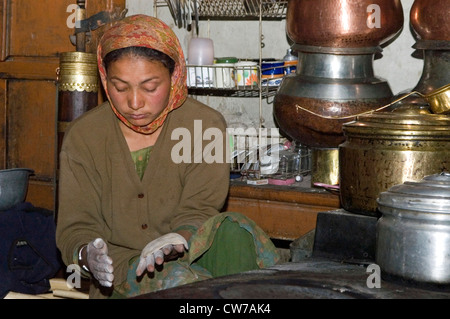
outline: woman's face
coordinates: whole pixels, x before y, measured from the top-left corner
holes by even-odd
[[[119,113],[120,113],[132,124],[138,126],[146,126],[156,119],[168,104],[171,88],[171,77],[168,69],[160,61],[151,61],[143,57],[126,55],[110,64],[107,71],[106,79],[102,77],[102,83],[107,88],[111,101]]]

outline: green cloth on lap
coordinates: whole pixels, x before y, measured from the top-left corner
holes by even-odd
[[[225,219],[217,231],[213,242],[211,246],[196,262],[196,263],[209,271],[213,277],[216,277],[250,270],[257,269],[255,247],[252,235],[247,231],[239,226],[239,224],[228,219]]]

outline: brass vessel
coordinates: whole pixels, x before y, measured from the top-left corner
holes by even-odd
[[[75,91],[98,92],[98,81],[97,58],[95,53],[77,52],[65,52],[60,54],[60,64],[58,78],[58,89],[61,91]]]
[[[339,152],[338,148],[329,148],[323,149],[313,148],[311,151],[311,184],[313,185],[316,183],[321,183],[329,185],[339,185]]]
[[[450,117],[443,115],[431,114],[428,109],[410,108],[401,108],[392,112],[381,112],[357,117],[356,120],[342,125],[347,140],[339,146],[340,196],[342,207],[348,211],[362,215],[379,216],[376,200],[380,193],[395,185],[410,181],[417,181],[428,175],[437,174],[450,169]]]

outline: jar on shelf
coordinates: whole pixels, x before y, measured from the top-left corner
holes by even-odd
[[[284,74],[296,73],[296,70],[298,62],[298,58],[297,56],[293,54],[293,50],[290,47],[288,50],[287,48],[286,54],[283,58],[284,64]]]

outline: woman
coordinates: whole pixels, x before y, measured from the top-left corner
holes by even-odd
[[[90,298],[118,298],[129,297],[205,279],[273,265],[279,258],[271,241],[252,221],[237,213],[219,213],[226,199],[229,183],[229,165],[226,160],[226,124],[221,114],[205,105],[187,97],[186,70],[183,51],[177,38],[171,29],[157,18],[141,15],[134,15],[121,20],[105,32],[98,46],[98,64],[101,80],[109,101],[78,117],[66,132],[60,155],[59,201],[57,229],[57,243],[65,264],[79,264],[84,275],[92,278],[90,290]]]

